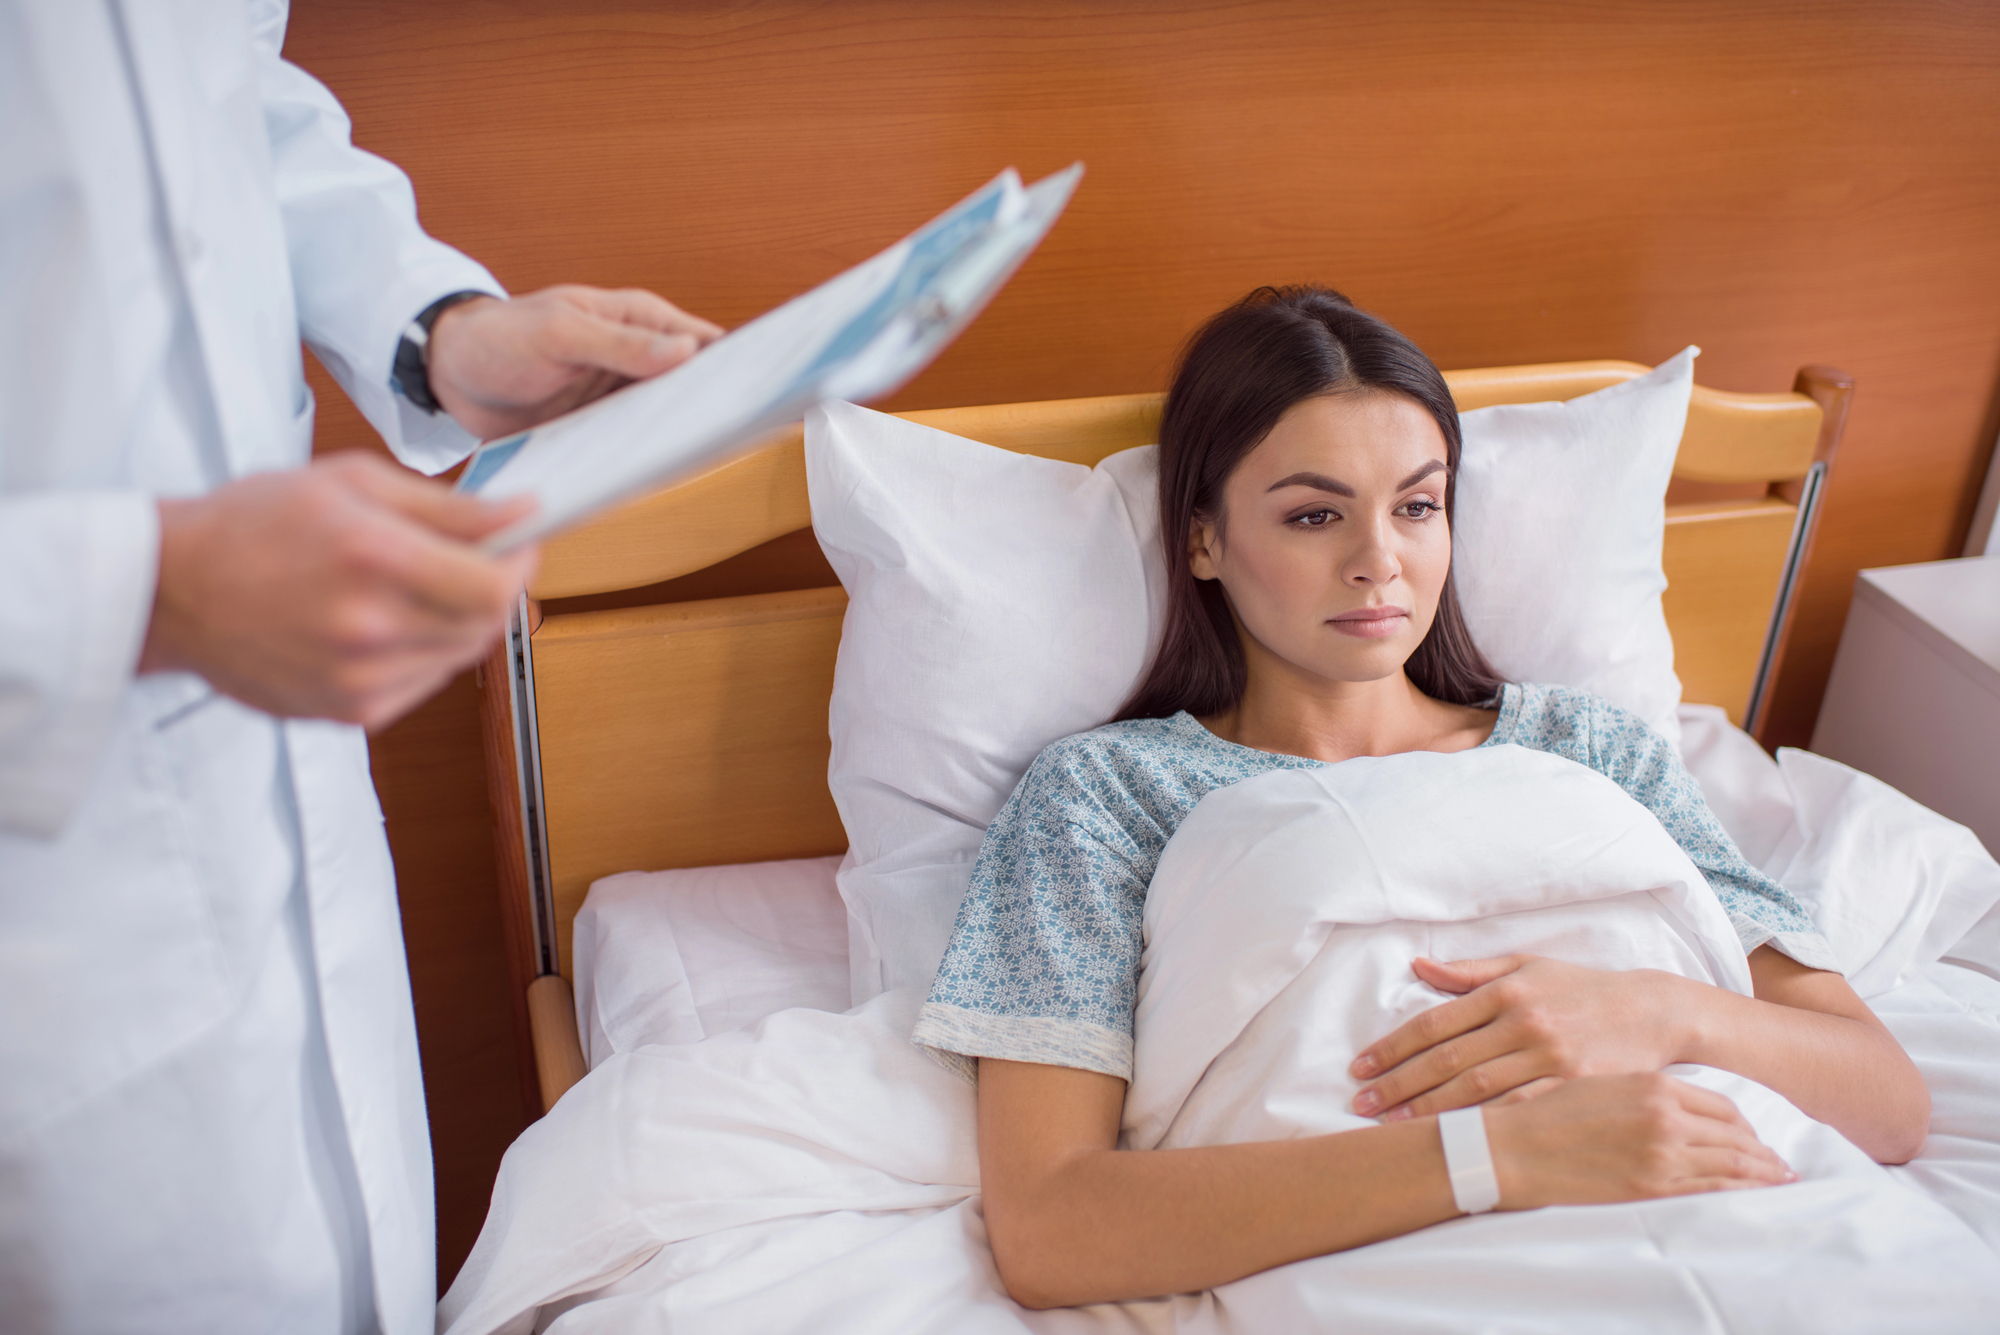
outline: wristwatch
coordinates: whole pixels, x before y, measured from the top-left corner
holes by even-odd
[[[426,307],[406,325],[399,342],[393,364],[391,380],[392,387],[412,404],[428,413],[435,414],[441,410],[428,379],[428,345],[431,330],[441,314],[452,306],[471,299],[494,295],[485,291],[461,290],[441,297]]]

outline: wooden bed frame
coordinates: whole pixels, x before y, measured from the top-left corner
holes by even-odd
[[[534,1064],[522,1072],[531,1105],[549,1106],[585,1072],[570,989],[571,923],[592,881],[612,873],[839,854],[848,841],[827,788],[827,714],[845,597],[811,540],[801,429],[795,427],[754,452],[551,541],[509,635],[481,670],[482,711],[501,872],[500,895],[519,1024]],[[1853,381],[1828,367],[1805,367],[1789,393],[1740,394],[1695,387],[1667,504],[1665,609],[1686,700],[1720,705],[1754,734],[1787,639],[1797,574],[1810,550],[1823,480],[1841,438]],[[1002,448],[1085,464],[1154,439],[1162,396],[1142,395],[908,412],[905,417]],[[1601,360],[1446,373],[1459,408],[1567,399],[1643,374],[1645,366]]]

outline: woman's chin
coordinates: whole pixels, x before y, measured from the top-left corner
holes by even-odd
[[[1391,642],[1378,642],[1340,645],[1337,652],[1319,652],[1308,663],[1297,664],[1324,681],[1357,684],[1373,682],[1400,675],[1411,649]]]

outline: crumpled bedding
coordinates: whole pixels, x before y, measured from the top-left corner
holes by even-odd
[[[1727,1093],[1805,1180],[1791,1186],[1617,1206],[1570,1207],[1456,1220],[1384,1243],[1277,1268],[1197,1296],[1042,1313],[1017,1308],[998,1285],[978,1209],[973,1090],[906,1041],[919,996],[893,992],[845,1015],[796,1009],[701,1044],[638,1048],[605,1061],[508,1151],[485,1231],[440,1311],[453,1335],[500,1331],[1251,1331],[1328,1330],[1943,1331],[1988,1329],[2000,1298],[1989,1169],[1976,1109],[2000,1122],[2000,1059],[1963,1060],[1982,1016],[1926,976],[1899,1028],[1942,1048],[1964,1089],[1939,1101],[1948,1141],[1934,1169],[1885,1170],[1769,1091],[1728,1073],[1677,1067],[1676,1074]],[[1307,1134],[1355,1125],[1345,1067],[1354,1050],[1441,997],[1408,974],[1412,954],[1470,957],[1525,949],[1602,967],[1659,967],[1747,991],[1747,970],[1726,918],[1677,847],[1614,783],[1566,761],[1515,747],[1446,756],[1415,755],[1267,776],[1218,792],[1196,809],[1167,850],[1152,894],[1125,1143],[1142,1148]]]

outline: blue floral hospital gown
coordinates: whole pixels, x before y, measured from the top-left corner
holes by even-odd
[[[978,1055],[1085,1069],[1131,1079],[1133,1018],[1146,894],[1164,847],[1182,820],[1209,792],[1272,770],[1312,768],[1324,762],[1255,750],[1219,739],[1184,711],[1169,719],[1123,721],[1060,740],[1043,751],[988,829],[953,934],[912,1037],[969,1076]],[[1508,684],[1488,746],[1510,743],[1562,756],[1609,776],[1655,815],[1703,874],[1727,912],[1747,952],[1767,943],[1813,968],[1836,968],[1829,946],[1796,898],[1743,859],[1672,747],[1636,716],[1577,688]]]

